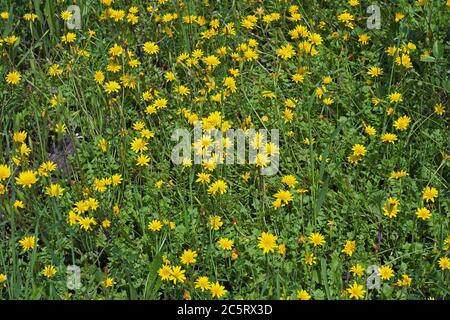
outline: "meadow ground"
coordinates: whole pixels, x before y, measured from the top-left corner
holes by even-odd
[[[385,1],[322,1],[106,0],[0,0],[0,299],[450,299],[449,169],[450,165],[449,92],[448,66],[450,6],[449,0]],[[240,128],[247,138],[245,163],[223,163],[235,141],[225,134]],[[181,129],[190,134],[187,144],[192,150],[173,162],[178,141],[172,136]],[[278,172],[264,173],[272,164]],[[264,129],[269,135],[252,133]],[[200,136],[193,134],[201,124]]]

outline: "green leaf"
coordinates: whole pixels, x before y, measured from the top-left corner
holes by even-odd
[[[432,63],[430,62],[435,62],[436,60],[437,59],[432,56],[428,56],[421,59],[422,62],[428,62]]]
[[[130,300],[138,300],[138,297],[137,292],[133,285],[131,283],[131,279],[129,279],[129,294]]]
[[[42,0],[34,0],[33,2],[34,6],[34,10],[37,16],[38,16],[38,20],[43,24],[45,20],[44,18],[40,7],[42,3]]]
[[[443,56],[444,48],[443,44],[437,41],[435,41],[433,45],[433,55],[438,59],[442,58]]]
[[[44,11],[44,15],[47,23],[49,27],[51,36],[54,36],[55,34],[55,29],[54,18],[53,16],[54,12],[52,2],[47,0],[45,3]]]
[[[162,256],[161,252],[158,252],[151,263],[149,267],[149,271],[144,291],[144,299],[149,300],[154,300],[158,298],[157,296],[157,292],[161,286],[161,282],[159,278],[158,277],[158,271],[162,264]]]
[[[328,285],[327,266],[326,260],[323,258],[321,258],[321,278],[323,286],[324,286],[327,299],[331,299],[331,297]]]

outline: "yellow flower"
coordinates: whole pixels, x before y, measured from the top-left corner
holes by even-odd
[[[89,210],[89,203],[86,201],[80,201],[76,202],[74,206],[75,206],[74,211],[78,213],[84,213]]]
[[[258,19],[256,16],[252,15],[248,15],[241,21],[241,25],[245,28],[250,30],[254,28],[254,26],[256,23]]]
[[[67,126],[64,124],[59,123],[55,125],[55,132],[60,133],[66,133],[67,131]]]
[[[22,143],[20,147],[20,153],[23,157],[24,156],[28,157],[31,152],[31,149],[24,143]]]
[[[59,184],[51,184],[45,188],[45,193],[51,197],[52,197],[56,198],[61,196],[63,194],[64,190]]]
[[[20,240],[19,239],[19,244],[20,244],[23,250],[23,251],[27,251],[33,249],[35,246],[37,239],[35,236],[27,236],[29,237],[25,237]]]
[[[297,298],[300,300],[311,300],[311,295],[305,290],[298,290],[297,293]]]
[[[50,66],[48,71],[48,75],[55,77],[60,75],[64,72],[58,64],[54,64]]]
[[[114,73],[115,73],[119,72],[122,68],[123,67],[119,64],[114,62],[110,62],[107,66],[107,71]]]
[[[386,203],[383,208],[384,215],[390,218],[395,218],[397,215],[399,211],[398,207],[400,203],[398,199],[394,197],[389,197],[388,201]]]
[[[111,277],[109,277],[105,278],[102,282],[102,285],[106,288],[108,288],[113,287],[116,283],[115,279]]]
[[[181,85],[177,87],[176,90],[181,96],[186,96],[190,94],[190,89],[187,87],[183,85]]]
[[[392,268],[388,266],[383,266],[381,267],[380,267],[378,271],[379,271],[380,276],[382,280],[388,280],[394,276],[394,272]]]
[[[140,133],[141,137],[142,137],[146,139],[150,139],[150,138],[154,137],[154,133],[151,131],[147,129],[144,129],[140,131]]]
[[[210,183],[210,180],[211,174],[200,172],[198,174],[197,172],[197,177],[196,182],[203,183]]]
[[[114,214],[118,215],[120,212],[120,206],[117,204],[113,206],[113,210]]]
[[[396,135],[392,133],[386,133],[382,135],[381,136],[381,141],[390,143],[394,144],[398,139]]]
[[[284,60],[286,60],[294,56],[295,55],[295,51],[292,45],[288,44],[286,45],[280,47],[282,48],[277,49],[276,52],[277,56],[281,57]]]
[[[226,182],[220,179],[215,182],[211,184],[211,185],[208,189],[208,193],[214,195],[218,194],[222,195],[222,194],[226,193],[228,186]]]
[[[407,54],[399,54],[396,58],[396,64],[404,67],[407,69],[409,69],[413,67],[412,63],[411,62],[410,56]]]
[[[155,42],[151,42],[149,41],[144,43],[144,51],[148,54],[152,55],[158,53],[159,51],[159,47]]]
[[[68,212],[67,223],[71,226],[72,226],[78,223],[80,219],[80,215],[79,215],[72,210]]]
[[[69,32],[61,37],[61,41],[64,43],[71,43],[75,41],[76,39],[76,34],[71,32]]]
[[[47,177],[49,175],[47,174],[56,170],[57,166],[54,162],[50,161],[48,161],[41,164],[38,170],[38,175]]]
[[[148,155],[140,154],[137,158],[137,165],[140,166],[148,166],[148,164],[150,161],[150,157],[146,156]]]
[[[347,287],[347,291],[349,294],[351,299],[355,299],[358,300],[364,298],[364,296],[366,292],[366,290],[364,290],[363,286],[358,284],[355,281],[348,289]]]
[[[217,243],[218,243],[219,247],[224,250],[232,250],[232,249],[234,242],[234,241],[227,238],[220,238]]]
[[[394,122],[394,126],[396,130],[402,131],[406,130],[408,126],[411,121],[411,118],[407,116],[403,116],[399,118]]]
[[[4,20],[8,20],[9,18],[9,12],[5,11],[4,11],[0,13],[0,18]]]
[[[356,144],[352,146],[353,155],[358,156],[364,156],[367,152],[366,148],[362,145],[360,144]]]
[[[321,246],[325,244],[325,239],[323,235],[319,233],[313,233],[309,236],[308,240],[309,238],[310,243],[312,243],[314,247],[319,246]]]
[[[7,277],[5,274],[1,273],[0,274],[0,285],[6,285]]]
[[[305,253],[304,260],[307,265],[311,266],[316,264],[317,262],[317,257],[312,253]]]
[[[402,170],[398,171],[395,171],[391,172],[390,177],[392,179],[397,179],[397,180],[403,177],[408,176],[408,173],[406,171]]]
[[[170,280],[172,280],[175,285],[177,282],[184,283],[186,279],[185,274],[186,271],[180,268],[182,267],[180,266],[172,267],[171,270]]]
[[[27,132],[23,131],[18,131],[20,132],[14,132],[13,135],[13,141],[17,143],[24,143],[24,142],[27,137]]]
[[[162,225],[161,221],[154,219],[148,225],[148,230],[150,230],[154,232],[159,231],[160,231],[163,225]]]
[[[176,80],[176,77],[174,73],[170,71],[165,73],[165,78],[167,82],[170,82]]]
[[[318,46],[322,44],[323,40],[320,34],[316,33],[310,33],[308,38],[311,43]]]
[[[450,248],[450,236],[448,236],[444,241],[444,249],[447,250]]]
[[[261,236],[259,237],[258,238],[259,242],[258,247],[262,249],[264,254],[271,252],[273,253],[277,245],[276,246],[277,237],[270,233],[262,232]]]
[[[81,217],[78,219],[78,223],[80,226],[84,231],[90,231],[92,230],[92,226],[97,225],[97,223],[94,218],[90,217]]]
[[[121,184],[122,180],[122,175],[120,174],[114,174],[111,179],[112,183],[113,186],[117,186]]]
[[[439,266],[441,269],[442,270],[450,270],[450,259],[446,257],[441,257],[438,262]]]
[[[7,191],[7,189],[4,185],[0,183],[0,195],[4,195]]]
[[[376,130],[373,126],[369,125],[365,125],[364,128],[365,133],[369,136],[372,136],[376,134]]]
[[[16,200],[13,205],[14,208],[18,209],[18,208],[22,209],[25,208],[25,204],[22,202],[24,201]]]
[[[272,196],[276,198],[277,199],[273,202],[273,206],[276,208],[281,207],[279,206],[284,206],[288,204],[293,200],[291,192],[286,190],[280,189],[280,190]]]
[[[162,280],[170,280],[171,274],[171,266],[168,265],[168,264],[164,264],[158,271],[158,273]]]
[[[354,276],[362,277],[364,273],[365,269],[364,267],[359,264],[358,264],[351,266],[350,271],[352,272]]]
[[[398,22],[402,20],[405,16],[406,15],[400,12],[396,12],[395,15],[395,22]]]
[[[356,156],[353,154],[352,154],[347,157],[347,160],[354,165],[357,165],[358,163],[362,158],[360,156]]]
[[[119,91],[121,87],[119,83],[115,81],[110,81],[106,83],[104,87],[105,91],[109,94],[113,93],[117,93]]]
[[[6,76],[6,81],[8,84],[12,84],[14,85],[18,84],[21,80],[22,77],[20,73],[16,71],[10,71]]]
[[[60,16],[62,20],[67,21],[71,19],[73,14],[70,12],[66,10],[60,13]]]
[[[216,231],[220,229],[220,228],[223,224],[223,223],[220,216],[211,216],[210,218],[209,216],[210,228]]]
[[[203,63],[205,63],[208,67],[213,68],[220,64],[220,60],[215,56],[214,55],[210,55],[210,56],[205,57],[202,59]]]
[[[289,187],[296,187],[294,186],[298,183],[296,177],[292,175],[285,175],[287,176],[283,176],[281,181]]]
[[[431,201],[432,202],[434,203],[435,200],[438,196],[438,191],[436,188],[427,186],[423,189],[422,198],[424,200],[427,202]]]
[[[346,25],[348,28],[353,29],[354,27],[353,23],[351,22],[355,19],[353,15],[352,15],[346,11],[344,11],[344,12],[338,15],[338,20]]]
[[[225,87],[232,92],[236,92],[237,88],[235,79],[232,77],[226,77],[223,81]]]
[[[403,100],[402,94],[397,92],[393,92],[395,93],[389,94],[389,101],[392,103],[396,102],[394,103],[402,102]]]
[[[217,298],[219,299],[223,296],[228,292],[225,288],[225,287],[219,284],[219,282],[211,283],[211,284],[209,289],[211,293],[213,298]]]
[[[107,219],[106,219],[101,222],[103,223],[101,223],[103,228],[106,229],[110,227],[111,227],[111,221]]]
[[[108,52],[110,56],[115,57],[121,56],[123,54],[124,50],[123,48],[115,43],[113,47],[110,48]]]
[[[45,277],[49,278],[51,278],[57,273],[57,269],[52,265],[46,265],[42,271],[42,273]]]
[[[369,43],[370,37],[366,34],[362,34],[360,35],[358,40],[361,44],[366,45]]]
[[[421,219],[423,220],[427,220],[428,219],[432,216],[431,211],[424,207],[422,208],[418,208],[416,211],[416,216]]]
[[[401,279],[398,280],[396,284],[399,286],[405,286],[403,287],[410,286],[411,286],[412,280],[407,274],[403,274]]]
[[[267,154],[263,153],[257,153],[255,157],[254,162],[257,167],[263,167],[261,168],[267,167],[269,163],[269,159]]]
[[[334,100],[331,98],[325,98],[324,100],[323,98],[323,103],[328,106],[334,103]]]
[[[37,182],[37,179],[36,172],[32,170],[28,170],[20,173],[18,177],[15,178],[17,184],[23,187],[27,187],[29,188]]]
[[[105,75],[104,74],[102,71],[96,71],[94,75],[94,79],[96,83],[101,84],[103,83],[105,79]]]
[[[13,35],[12,36],[6,37],[5,36],[4,40],[7,44],[11,46],[15,44],[19,39],[19,38]]]
[[[285,255],[286,253],[286,246],[285,244],[282,244],[278,245],[278,253],[281,255]]]
[[[190,249],[186,250],[184,250],[184,251],[180,258],[181,263],[186,264],[184,265],[195,264],[197,255],[197,252]]]
[[[195,282],[195,287],[196,289],[200,289],[203,293],[205,290],[209,290],[211,285],[208,278],[209,277],[201,276],[197,278]]]
[[[375,66],[371,66],[367,72],[367,74],[371,76],[373,79],[373,77],[377,77],[383,74],[383,69]]]
[[[144,139],[138,138],[134,138],[134,139],[131,143],[131,148],[133,152],[137,153],[142,152],[148,150],[148,146],[147,148],[148,143],[143,140]]]
[[[356,249],[356,241],[346,240],[346,242],[342,251],[340,252],[342,252],[348,255],[348,256],[352,256],[353,254]]]
[[[0,165],[0,181],[1,181],[5,180],[9,178],[11,173],[10,167],[6,165]]]
[[[437,115],[442,116],[445,112],[445,108],[443,104],[441,103],[437,103],[434,107],[434,111]]]

